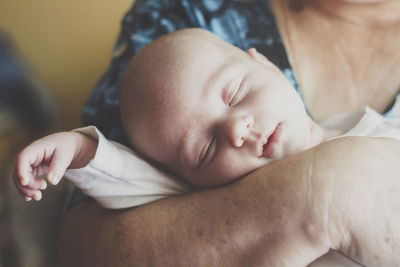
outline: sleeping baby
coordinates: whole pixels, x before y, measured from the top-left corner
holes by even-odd
[[[56,133],[37,140],[22,150],[18,156],[13,177],[16,187],[26,200],[41,200],[41,191],[46,188],[47,182],[39,176],[47,173],[47,181],[55,186],[63,176],[70,180],[85,193],[93,197],[105,208],[126,208],[145,204],[165,197],[198,189],[218,186],[230,183],[267,164],[334,138],[345,136],[391,137],[400,140],[400,119],[383,117],[368,107],[358,111],[340,115],[319,124],[310,119],[299,95],[279,69],[253,48],[245,52],[225,42],[209,32],[199,29],[185,29],[162,36],[145,47],[133,58],[124,74],[120,94],[120,105],[121,117],[131,148],[109,141],[93,126],[77,129],[73,131]]]

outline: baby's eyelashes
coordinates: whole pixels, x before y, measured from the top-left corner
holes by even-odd
[[[213,137],[204,150],[204,152],[201,152],[200,162],[199,163],[199,167],[203,167],[209,165],[212,161],[215,156],[216,153],[217,139],[216,137]]]
[[[230,108],[231,107],[235,106],[241,102],[243,100],[244,96],[244,79],[243,79],[236,90],[235,91],[232,98],[229,103]]]

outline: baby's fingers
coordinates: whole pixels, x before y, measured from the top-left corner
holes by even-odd
[[[14,183],[17,185],[17,184],[26,185],[34,178],[31,173],[33,171],[32,170],[31,166],[26,164],[21,158],[17,158],[17,163],[14,169],[13,178]]]
[[[74,155],[67,155],[65,151],[60,151],[56,149],[54,152],[50,165],[48,169],[48,173],[47,177],[48,181],[54,185],[57,185],[63,176],[66,170],[69,166],[71,163],[73,156]]]
[[[26,148],[20,153],[18,154],[15,167],[13,176],[14,182],[19,183],[23,185],[28,185],[31,181],[35,179],[33,171],[33,167],[38,168],[43,160],[43,156],[38,153],[36,147],[33,145],[31,145]]]
[[[42,194],[40,190],[36,189],[34,189],[18,184],[16,187],[22,196],[28,201],[33,198],[34,199],[37,201],[38,201],[42,198]]]
[[[45,190],[47,188],[47,184],[45,180],[40,178],[34,178],[29,184],[24,187],[26,187],[30,189],[37,190]]]
[[[20,186],[25,186],[29,184],[34,178],[31,173],[27,172],[29,171],[20,170],[22,169],[17,162],[17,164],[14,169],[12,177],[14,183],[17,188]]]
[[[40,190],[42,190],[46,189],[47,185],[46,181],[42,179],[38,178],[35,178],[31,173],[27,173],[25,177],[27,185],[23,185],[21,182],[20,176],[18,173],[17,169],[15,167],[13,175],[13,180],[16,187],[19,192],[25,199],[25,200],[30,201],[32,198],[36,200],[40,200],[42,197]]]

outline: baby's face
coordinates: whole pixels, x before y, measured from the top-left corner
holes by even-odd
[[[302,102],[295,90],[281,72],[260,54],[252,50],[248,54],[219,40],[212,40],[217,44],[208,44],[203,36],[203,44],[189,43],[178,53],[179,57],[170,61],[163,67],[158,66],[160,70],[165,70],[166,75],[157,70],[158,88],[151,91],[152,97],[142,97],[140,102],[147,115],[132,120],[132,139],[135,148],[182,178],[199,187],[215,186],[230,182],[268,163],[309,147],[311,140],[311,119],[307,116]]]

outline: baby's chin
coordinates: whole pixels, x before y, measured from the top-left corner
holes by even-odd
[[[312,147],[313,146],[303,144],[302,145],[294,147],[293,147],[286,149],[285,150],[283,146],[281,150],[274,151],[276,152],[271,156],[273,156],[271,162],[274,161],[276,161],[284,158],[288,156],[294,155],[308,149]]]

